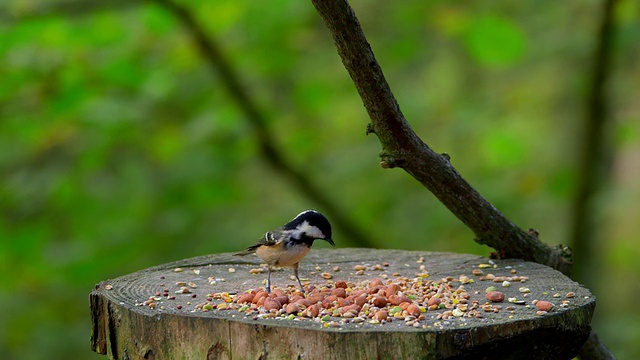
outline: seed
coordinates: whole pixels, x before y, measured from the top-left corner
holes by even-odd
[[[488,280],[493,280],[495,277],[495,275],[490,273],[488,274],[484,277]]]
[[[356,270],[356,275],[362,275],[364,274],[364,270],[358,270],[357,272]]]
[[[308,297],[309,301],[314,304],[323,301],[324,297],[323,295],[313,295]]]
[[[404,302],[411,303],[411,301],[408,297],[404,296],[393,295],[388,297],[388,301],[393,305],[399,305]]]
[[[505,281],[502,282],[502,287],[508,287],[510,286],[510,282],[505,280]]]
[[[259,274],[263,272],[263,269],[261,268],[252,268],[254,269],[250,269],[250,273],[253,274]]]
[[[554,305],[550,302],[542,300],[540,300],[535,304],[538,309],[538,310],[547,312],[551,310],[552,309]]]
[[[575,297],[575,293],[573,292],[568,292],[566,295],[567,298],[571,298]]]
[[[183,270],[184,269],[177,267],[179,268],[175,268],[174,271],[175,272],[182,272]]]
[[[511,275],[512,274],[516,274],[517,272],[518,271],[514,268],[510,270]]]
[[[239,304],[245,303],[249,303],[253,301],[254,295],[255,294],[248,293],[244,293],[236,297],[236,302]]]
[[[385,292],[386,296],[388,297],[392,295],[396,295],[400,288],[400,286],[392,283],[387,288]]]
[[[236,269],[234,268],[229,268],[228,271],[230,273],[235,273]]]
[[[193,283],[195,282],[190,282],[189,281],[188,286],[192,288],[197,288],[197,284]]]
[[[305,312],[308,314],[307,316],[314,318],[318,316],[319,312],[319,309],[317,305],[312,305],[308,307]]]
[[[266,297],[263,304],[263,308],[268,311],[275,310],[279,310],[282,306],[277,300],[270,298]]]
[[[401,314],[403,309],[399,306],[395,306],[389,309],[389,314],[395,316],[401,316]]]
[[[324,309],[328,309],[334,306],[334,302],[337,302],[337,296],[333,295],[329,295],[322,300],[322,306]]]
[[[288,315],[289,314],[297,313],[300,309],[300,305],[301,306],[299,303],[290,303],[286,306],[285,311]]]
[[[417,305],[413,304],[410,304],[407,308],[406,310],[407,314],[411,315],[412,316],[419,316],[420,314],[420,309]]]
[[[365,266],[361,265],[355,265],[354,268],[354,270],[358,271],[362,271],[368,269]]]
[[[175,307],[179,310],[182,309],[182,305],[178,305]]]
[[[430,307],[435,305],[437,309],[437,306],[441,303],[441,299],[435,296],[431,296],[428,301],[428,306]]]
[[[536,315],[542,316],[547,314],[547,312],[546,311],[538,310],[536,313]]]
[[[526,287],[520,287],[519,290],[520,293],[529,293],[530,291],[530,289]]]
[[[483,273],[483,271],[479,269],[473,269],[472,272],[473,275],[478,276],[482,275]]]
[[[329,273],[325,272],[320,275],[325,279],[332,279],[333,277],[333,275]]]
[[[339,272],[340,270],[339,266],[335,266],[333,269],[334,272]]]
[[[505,297],[503,293],[496,291],[487,292],[485,298],[490,301],[493,302],[501,302],[503,301]]]
[[[352,311],[349,311],[345,312],[342,316],[345,318],[353,318],[357,316],[357,312]]]
[[[388,302],[386,298],[382,296],[375,296],[372,301],[373,305],[379,308],[381,308],[387,305]]]
[[[345,288],[339,287],[337,287],[337,288],[332,291],[331,290],[331,295],[334,295],[340,298],[345,298],[346,296],[346,292]]]
[[[379,310],[375,313],[374,318],[375,320],[380,321],[386,320],[388,317],[388,312],[385,310]]]
[[[482,263],[484,264],[480,264],[477,266],[481,269],[486,268],[490,268],[491,266],[490,264],[486,264]]]
[[[348,286],[346,282],[342,280],[337,280],[335,283],[336,288],[341,288],[346,289]]]

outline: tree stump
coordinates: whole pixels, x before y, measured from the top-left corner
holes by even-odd
[[[377,321],[372,314],[377,308],[372,306],[370,314],[360,314],[360,320],[333,313],[312,319],[297,314],[259,313],[225,301],[250,289],[263,288],[267,273],[251,274],[261,267],[258,257],[236,257],[229,253],[208,255],[165,264],[99,283],[90,295],[92,322],[91,349],[112,359],[455,359],[572,359],[589,336],[591,319],[595,306],[595,298],[587,289],[551,268],[535,263],[518,260],[493,260],[475,255],[413,251],[361,249],[315,249],[300,263],[300,275],[309,295],[324,288],[334,289],[339,281],[347,282],[349,289],[382,282],[381,289],[391,282],[437,286],[469,298],[430,308],[414,297],[409,296],[421,309],[420,316],[408,316],[396,307],[387,307],[390,321]],[[289,268],[272,273],[272,287],[291,292],[296,283]],[[486,290],[491,286],[504,294],[503,302],[491,302],[486,299]],[[551,311],[541,312],[536,305],[536,299],[553,303]],[[223,308],[233,305],[234,309],[216,309]]]

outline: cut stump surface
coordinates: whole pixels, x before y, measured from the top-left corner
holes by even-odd
[[[236,309],[219,310],[214,307],[225,302],[211,295],[225,293],[240,294],[252,289],[264,288],[265,273],[251,274],[261,267],[257,257],[236,257],[229,253],[208,255],[165,264],[99,283],[90,295],[92,322],[91,349],[112,359],[480,359],[569,359],[574,357],[591,332],[590,324],[595,306],[595,298],[587,289],[551,268],[539,264],[517,260],[491,260],[476,255],[414,251],[362,249],[344,249],[313,249],[300,265],[300,275],[309,293],[312,288],[335,288],[335,282],[341,280],[354,287],[379,277],[384,284],[408,282],[443,284],[453,290],[461,288],[469,295],[468,306],[477,303],[479,318],[466,311],[452,311],[458,307],[429,310],[422,306],[421,319],[388,315],[392,321],[380,323],[362,314],[360,322],[339,316],[326,316],[312,320],[295,314],[267,314]],[[285,290],[297,284],[289,268],[272,273],[272,287]],[[504,294],[504,301],[492,304],[485,299],[486,289],[491,286]],[[550,311],[541,314],[534,300],[543,300],[554,304]],[[494,282],[490,276],[525,278],[525,282]],[[212,298],[213,310],[203,311],[202,304]]]

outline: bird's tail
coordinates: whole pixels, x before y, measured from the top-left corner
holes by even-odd
[[[244,250],[233,254],[235,256],[244,256],[249,255],[255,253],[256,250],[258,246],[250,246]]]

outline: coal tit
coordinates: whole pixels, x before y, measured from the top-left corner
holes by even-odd
[[[273,266],[286,267],[291,267],[303,293],[304,289],[298,275],[298,266],[300,261],[306,256],[315,239],[325,240],[335,247],[335,244],[331,238],[332,235],[331,226],[326,217],[319,212],[314,210],[306,210],[298,215],[292,220],[279,229],[267,232],[257,243],[234,255],[243,256],[254,253],[268,264],[268,275],[266,289],[270,294],[271,288],[271,284],[270,277]]]

